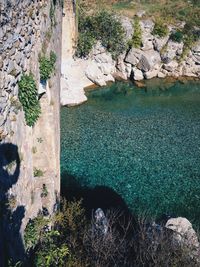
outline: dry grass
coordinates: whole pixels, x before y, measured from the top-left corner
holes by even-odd
[[[90,13],[96,12],[98,10],[104,8],[108,9],[129,17],[133,17],[138,11],[142,10],[146,10],[146,17],[151,17],[156,18],[160,17],[164,18],[169,22],[173,23],[179,20],[193,20],[197,21],[200,20],[200,4],[191,4],[196,0],[191,1],[183,0],[137,0],[133,1],[127,0],[112,0],[108,1],[104,0],[98,1],[100,0],[80,0],[80,5],[84,6],[86,10]]]

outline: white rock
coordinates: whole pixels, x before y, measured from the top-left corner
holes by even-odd
[[[126,37],[127,42],[128,40],[132,39],[133,31],[133,26],[132,22],[129,18],[125,17],[121,17],[120,20],[121,23],[125,31]]]
[[[159,71],[157,77],[160,78],[165,78],[167,75],[164,73],[160,71],[160,73]]]
[[[147,79],[151,79],[155,77],[157,77],[158,73],[159,73],[159,69],[154,69],[154,70],[147,72],[144,73],[144,77]]]
[[[46,81],[40,81],[38,91],[38,95],[42,95],[42,94],[46,93]]]
[[[137,65],[137,64],[139,61],[141,57],[142,53],[142,51],[141,50],[136,48],[132,48],[127,55],[125,59],[125,62],[132,64],[133,66]]]
[[[107,63],[100,63],[102,64],[98,64],[99,69],[101,70],[104,75],[106,75],[113,74],[115,71],[115,66],[111,64]]]
[[[168,71],[171,72],[175,71],[178,67],[178,62],[174,60],[170,62],[171,63],[165,64],[163,66],[163,68]]]
[[[174,233],[173,237],[178,244],[185,245],[193,251],[199,251],[200,246],[199,243],[196,232],[194,230],[191,223],[185,218],[179,217],[177,218],[172,218],[168,220],[166,224],[166,228],[171,229]]]
[[[167,43],[169,39],[169,36],[167,36],[162,38],[154,37],[153,43],[154,47],[154,49],[159,52],[162,50],[162,49]]]
[[[108,76],[107,74],[104,78],[105,82],[115,82],[115,81],[114,77],[110,74]]]
[[[133,76],[134,80],[139,81],[144,79],[144,77],[142,71],[138,69],[134,68],[133,68],[132,72],[133,70]]]
[[[70,88],[70,87],[66,79],[65,78],[61,78],[61,89],[60,98],[60,102],[62,106],[73,106],[81,104],[87,101],[87,97],[85,95],[84,89],[78,86],[76,87]]]
[[[161,64],[161,60],[160,55],[159,53],[153,50],[150,50],[143,52],[143,54],[142,54],[138,64],[137,63],[137,67],[143,71],[147,72],[153,70],[155,67],[155,65],[159,65]]]
[[[86,77],[94,83],[100,86],[105,86],[106,84],[103,72],[102,72],[98,66],[98,64],[96,62],[92,61],[88,66],[85,71]]]

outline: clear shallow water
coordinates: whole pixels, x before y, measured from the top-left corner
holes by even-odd
[[[196,221],[200,220],[200,82],[189,82],[185,84],[178,83],[173,84],[167,83],[163,80],[147,81],[147,89],[138,89],[133,84],[120,82],[107,87],[88,92],[89,99],[87,103],[73,108],[62,108],[61,113],[61,172],[75,177],[79,185],[93,188],[98,185],[103,185],[114,189],[134,212],[139,213],[146,211],[152,215],[156,216],[168,213],[184,216]],[[68,184],[67,178],[63,183]]]

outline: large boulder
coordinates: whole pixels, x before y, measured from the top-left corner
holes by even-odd
[[[95,212],[94,216],[94,220],[95,230],[100,233],[106,235],[108,233],[109,225],[108,219],[106,217],[102,209],[100,208],[98,208]]]
[[[178,67],[178,62],[174,60],[168,63],[169,64],[164,64],[163,67],[164,69],[170,72],[174,72]]]
[[[103,73],[98,66],[98,64],[96,62],[92,61],[87,67],[85,71],[85,73],[86,77],[94,83],[100,86],[105,86],[106,84],[104,77],[104,74]]]
[[[134,48],[132,48],[129,52],[125,60],[126,62],[130,63],[134,66],[138,65],[137,66],[137,68],[145,72],[155,69],[155,65],[160,65],[161,61],[160,55],[157,51],[153,50],[142,51],[142,50]]]
[[[116,67],[116,69],[115,74],[114,74],[117,79],[121,79],[126,80],[128,77],[127,69],[126,64],[124,61],[125,54],[123,54],[119,56],[117,60]]]
[[[167,43],[169,39],[169,36],[163,37],[164,38],[159,38],[155,36],[154,35],[153,46],[154,44],[154,49],[159,52],[160,52]]]
[[[137,63],[137,67],[141,70],[145,72],[147,72],[156,68],[154,67],[160,65],[161,61],[160,54],[157,52],[153,50],[147,50],[149,51],[145,51],[141,56],[138,65]]]
[[[179,218],[170,218],[167,222],[165,226],[168,230],[169,229],[173,231],[173,236],[174,240],[177,244],[178,245],[184,246],[189,249],[188,252],[190,255],[191,256],[196,257],[200,255],[199,253],[200,251],[200,246],[197,235],[193,228],[191,223],[185,218],[181,217],[177,217]]]
[[[136,48],[132,48],[128,53],[125,59],[125,62],[132,64],[133,66],[137,65],[141,57],[142,53],[142,51],[141,50]]]
[[[144,77],[147,79],[151,79],[158,76],[158,74],[160,70],[159,68],[155,68],[155,69],[144,73]]]
[[[183,50],[183,46],[184,46],[183,42],[179,43],[175,42],[170,40],[167,45],[166,50],[162,53],[161,57],[163,62],[166,64],[167,64],[173,60],[176,56],[180,56],[182,54]]]
[[[76,84],[70,85],[68,80],[64,77],[62,77],[61,80],[61,87],[60,98],[60,102],[62,106],[75,106],[84,103],[86,100],[87,102],[87,97],[85,96],[85,92],[83,88],[78,84]]]
[[[143,72],[140,70],[136,68],[134,68],[132,69],[133,79],[136,81],[140,81],[144,79]]]

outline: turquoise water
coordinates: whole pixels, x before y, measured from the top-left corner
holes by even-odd
[[[178,83],[168,83],[163,80],[146,81],[146,88],[140,89],[129,83],[119,82],[110,86],[94,90],[88,93],[89,102],[77,107],[69,108],[63,107],[61,111],[61,174],[67,174],[76,178],[76,182],[81,186],[92,188],[98,185],[102,185],[114,189],[125,201],[128,206],[135,213],[147,212],[151,215],[158,216],[166,213],[184,216],[196,221],[200,220],[200,82],[190,82],[184,84]],[[63,183],[68,184],[67,177]]]

